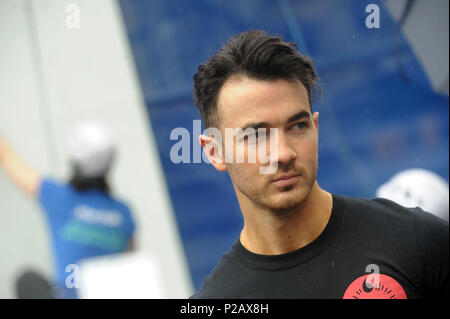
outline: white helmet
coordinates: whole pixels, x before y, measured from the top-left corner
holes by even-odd
[[[84,177],[99,177],[105,175],[108,171],[114,159],[116,147],[115,140],[111,131],[100,123],[93,121],[85,121],[78,124],[74,129],[68,140],[68,153],[69,161],[76,166],[80,175]]]
[[[449,222],[449,185],[445,180],[433,172],[423,169],[408,169],[395,174],[389,181],[381,185],[376,192],[376,196],[386,198],[406,207],[419,207],[426,211],[431,213]]]

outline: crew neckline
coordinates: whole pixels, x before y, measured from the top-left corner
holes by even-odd
[[[322,232],[314,241],[303,247],[293,251],[284,254],[274,255],[267,255],[257,254],[250,251],[243,246],[239,239],[234,243],[231,249],[231,253],[236,255],[241,262],[250,267],[260,269],[272,270],[288,268],[301,264],[318,255],[333,241],[337,232],[345,211],[345,198],[336,194],[332,194],[333,202],[332,210],[327,224]]]

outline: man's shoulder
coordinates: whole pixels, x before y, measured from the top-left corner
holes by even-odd
[[[242,273],[242,269],[237,269],[243,266],[237,261],[237,257],[234,251],[236,242],[228,251],[224,253],[217,264],[203,282],[200,289],[189,298],[192,299],[219,299],[226,298],[229,293],[229,289],[232,289],[236,286],[232,284],[233,277],[234,279],[237,273]]]
[[[66,184],[61,183],[54,179],[49,177],[43,177],[40,182],[38,189],[38,199],[41,204],[45,206],[51,205],[56,199],[58,197],[68,192],[69,188]]]
[[[40,181],[40,185],[39,185],[41,189],[51,190],[62,189],[67,187],[67,185],[60,182],[53,178],[47,176],[43,176]]]
[[[404,207],[390,200],[382,198],[363,198],[343,196],[339,196],[345,203],[345,211],[350,214],[355,215],[351,217],[357,217],[359,216],[366,219],[378,219],[382,221],[396,222],[411,222],[414,218],[414,214],[425,214],[419,207]]]
[[[426,237],[430,234],[436,233],[435,235],[443,236],[442,234],[448,234],[448,222],[428,212],[423,211],[420,207],[404,207],[390,200],[382,198],[377,198],[371,199],[348,197],[340,197],[345,203],[346,224],[353,229],[360,229],[362,233],[383,236],[387,239],[391,238],[417,241],[422,237]]]
[[[374,198],[370,199],[353,197],[341,196],[346,202],[346,209],[351,212],[356,212],[363,215],[363,217],[368,217],[373,216],[378,217],[387,218],[391,221],[395,220],[401,222],[414,220],[414,222],[425,223],[441,223],[445,224],[446,222],[440,218],[430,213],[423,210],[419,207],[405,207],[391,200],[383,198]]]

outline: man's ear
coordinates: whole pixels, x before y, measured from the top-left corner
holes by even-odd
[[[315,112],[313,115],[313,120],[316,128],[317,136],[319,133],[319,112]]]
[[[222,156],[221,145],[212,137],[201,134],[199,137],[199,142],[203,149],[203,150],[211,163],[215,168],[217,170],[222,172],[228,169]]]

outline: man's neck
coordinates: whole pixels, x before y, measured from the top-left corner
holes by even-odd
[[[316,239],[322,232],[326,226],[330,217],[332,208],[332,198],[331,194],[321,189],[316,182],[301,206],[297,207],[290,215],[281,217],[275,213],[252,206],[246,205],[245,212],[241,204],[243,212],[244,220],[244,227],[241,233],[240,240],[244,247],[253,253],[265,255],[275,255],[287,253],[301,248],[307,245]]]

